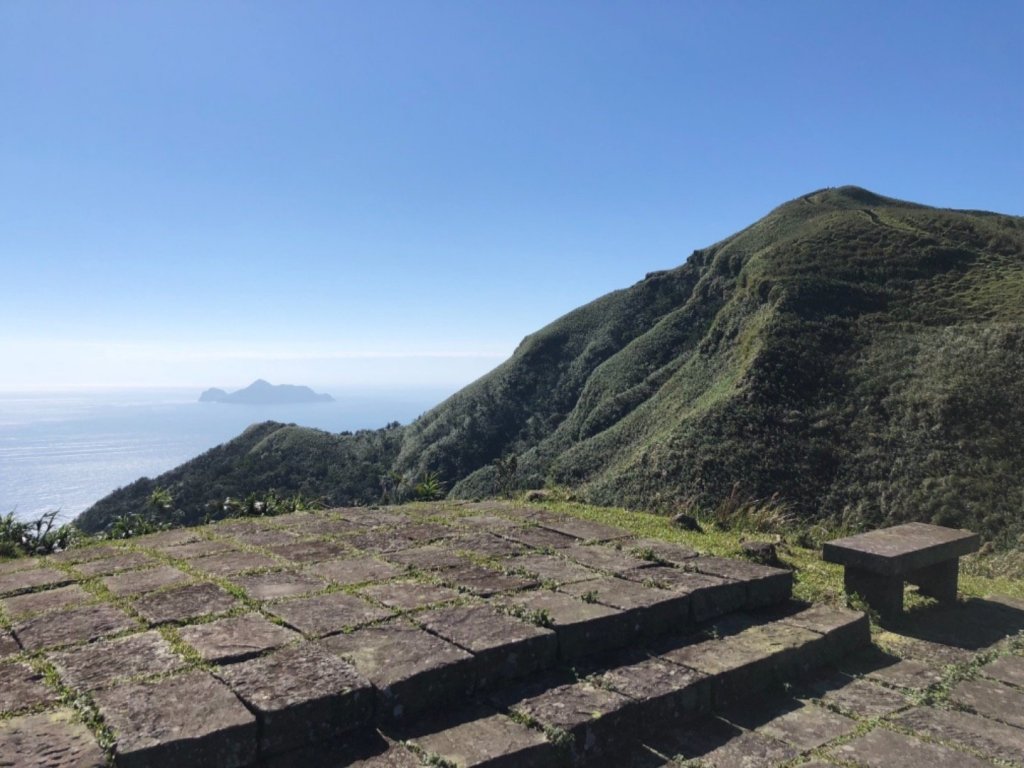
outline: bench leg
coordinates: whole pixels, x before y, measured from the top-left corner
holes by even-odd
[[[902,613],[903,607],[903,581],[900,577],[884,576],[847,566],[844,572],[844,586],[847,594],[857,593],[870,607],[876,611],[882,619],[891,619],[899,617]]]
[[[908,575],[906,580],[918,586],[919,593],[932,597],[941,602],[955,602],[957,596],[958,582],[958,571],[959,557],[954,559],[923,568]]]

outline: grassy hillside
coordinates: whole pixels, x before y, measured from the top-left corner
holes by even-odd
[[[259,461],[244,435],[192,471],[187,464],[150,485],[175,486],[188,503],[268,487],[322,495],[337,503],[379,499],[381,476],[393,472],[410,479],[436,472],[456,497],[491,496],[500,484],[494,461],[515,455],[517,488],[565,485],[590,502],[666,511],[689,507],[707,509],[775,496],[774,508],[805,518],[828,517],[852,527],[916,519],[969,526],[994,539],[1010,540],[1024,530],[1024,286],[1024,219],[990,213],[940,210],[881,197],[855,187],[821,190],[785,204],[749,228],[693,255],[678,269],[650,274],[641,282],[586,305],[526,338],[508,361],[412,423],[385,436],[330,436],[297,428],[274,440],[277,470]],[[83,517],[93,528],[139,502],[146,487],[131,486],[101,502]]]

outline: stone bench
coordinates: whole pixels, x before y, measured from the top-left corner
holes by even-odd
[[[882,618],[891,619],[901,615],[903,608],[903,590],[905,581],[917,585],[920,593],[942,601],[955,601],[957,593],[959,557],[979,549],[979,535],[968,531],[921,523],[909,523],[828,542],[823,547],[823,560],[844,565],[844,586],[847,594],[859,594]]]

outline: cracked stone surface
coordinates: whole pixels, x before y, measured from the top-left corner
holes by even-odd
[[[439,574],[439,578],[446,584],[461,591],[482,597],[486,597],[507,592],[514,592],[538,586],[538,582],[534,579],[523,576],[508,574],[473,565],[468,565],[458,568],[448,569]]]
[[[553,666],[557,655],[557,639],[554,632],[499,613],[489,606],[456,606],[428,611],[415,616],[413,620],[431,632],[474,654],[476,664],[476,677],[483,684],[497,678],[514,679]]]
[[[279,647],[301,638],[298,633],[273,623],[257,613],[227,618],[207,623],[183,627],[179,632],[182,639],[196,650],[204,661],[221,664],[240,661]]]
[[[106,757],[93,736],[85,726],[75,718],[71,710],[60,710],[0,720],[0,765],[22,768],[104,768],[107,764]]]
[[[651,567],[653,563],[636,557],[610,546],[594,545],[588,546],[576,545],[562,550],[561,554],[576,562],[596,570],[614,574],[623,574],[628,572]]]
[[[264,546],[267,550],[284,559],[296,563],[315,563],[342,557],[351,552],[340,544],[317,540],[309,540],[307,541],[293,541],[289,543]]]
[[[1008,684],[1024,688],[1024,657],[1018,656],[1003,656],[983,666],[981,671],[987,676]]]
[[[125,553],[112,557],[74,564],[74,570],[87,578],[97,576],[108,575],[125,571],[134,570],[158,563],[148,555],[140,553]]]
[[[33,568],[24,570],[18,570],[0,575],[0,597],[11,596],[41,588],[47,588],[65,585],[71,582],[72,578],[62,571],[50,568]]]
[[[270,600],[307,595],[324,589],[328,586],[328,582],[312,573],[304,573],[288,571],[279,571],[270,573],[234,576],[230,581],[241,588],[252,598],[258,600]]]
[[[401,569],[394,565],[371,558],[363,557],[349,559],[325,561],[308,567],[305,572],[318,577],[326,579],[343,586],[386,580],[400,575]]]
[[[387,607],[405,611],[412,610],[433,604],[452,601],[462,597],[458,591],[438,585],[416,582],[395,582],[364,587],[358,591],[374,600],[382,603]]]
[[[570,535],[545,528],[537,527],[527,527],[517,530],[499,532],[501,536],[536,549],[562,549],[577,544],[578,539]]]
[[[791,745],[802,752],[812,750],[854,731],[857,727],[856,721],[822,707],[793,700],[787,700],[773,708],[765,707],[763,703],[759,706],[746,708],[742,714],[726,716],[728,720],[747,729],[754,730]]]
[[[578,518],[569,518],[562,520],[546,520],[540,523],[542,527],[567,535],[580,540],[603,542],[612,541],[629,538],[632,534],[622,529]]]
[[[604,577],[593,581],[579,582],[559,587],[559,591],[583,599],[630,613],[638,631],[649,637],[653,637],[670,632],[680,632],[689,624],[690,608],[690,597],[685,594],[646,586],[622,579]]]
[[[439,729],[424,735],[411,737],[410,741],[429,755],[461,767],[480,766],[492,766],[496,768],[539,768],[550,764],[553,757],[553,748],[540,732],[528,728],[499,713],[480,706],[473,716],[463,722]]]
[[[362,678],[351,665],[316,645],[307,643],[241,663],[221,668],[216,674],[256,713],[260,726],[260,749],[266,752],[282,751],[337,738],[342,734],[368,723],[373,715],[374,692],[369,682]]]
[[[23,648],[32,651],[53,646],[61,646],[90,641],[136,627],[135,622],[121,610],[111,605],[103,604],[70,609],[66,611],[44,614],[15,625],[14,632]]]
[[[675,745],[677,753],[683,758],[699,760],[701,765],[710,768],[770,768],[794,759],[800,754],[794,747],[760,733],[739,730],[717,719],[705,719],[696,722],[686,729]]]
[[[833,757],[867,768],[990,768],[990,765],[969,754],[949,747],[928,742],[881,728],[876,728],[868,733],[831,750]]]
[[[213,554],[240,550],[228,540],[201,540],[182,544],[158,547],[165,555],[178,559],[189,559]]]
[[[249,571],[279,567],[281,565],[280,561],[265,555],[248,552],[223,552],[187,560],[190,566],[212,576],[229,576]]]
[[[558,639],[560,659],[573,660],[602,651],[627,645],[635,635],[635,628],[629,617],[619,610],[596,603],[589,603],[566,594],[544,590],[538,590],[506,599],[503,604],[508,606],[512,612],[550,620]]]
[[[129,768],[177,768],[188,765],[207,765],[228,768],[240,768],[254,761],[257,751],[257,727],[255,718],[223,682],[202,671],[192,672],[150,683],[128,684],[98,691],[93,695],[99,710],[116,737],[117,765]]]
[[[374,684],[378,691],[379,715],[396,720],[455,699],[462,699],[472,686],[471,669],[472,656],[462,649],[411,624],[398,622],[360,629],[350,634],[334,635],[321,642],[325,648],[351,662],[360,674]]]
[[[7,598],[2,601],[5,609],[11,620],[18,621],[34,614],[44,613],[53,610],[80,605],[93,600],[92,596],[75,583],[67,586],[36,592],[27,593]]]
[[[1014,688],[993,681],[979,679],[962,681],[952,691],[951,698],[956,702],[981,714],[1024,729],[1024,690]]]
[[[56,693],[43,682],[43,676],[32,669],[29,665],[21,663],[0,665],[0,714],[14,712],[56,702]]]
[[[538,554],[529,554],[506,560],[503,565],[507,569],[532,575],[543,582],[547,582],[558,586],[596,579],[602,576],[598,572],[576,563],[550,555]]]
[[[178,569],[168,565],[161,565],[155,568],[122,573],[105,577],[101,582],[114,594],[120,596],[128,596],[137,595],[184,583],[189,580],[189,576]]]
[[[382,620],[393,614],[391,610],[378,607],[354,595],[339,592],[317,596],[293,599],[270,605],[268,610],[291,626],[309,636],[323,636]]]
[[[922,707],[918,707],[895,718],[894,722],[917,733],[945,742],[955,741],[969,746],[984,754],[1019,765],[1024,765],[1024,730],[978,715],[963,711]]]
[[[830,689],[824,692],[820,697],[823,702],[844,712],[859,717],[873,718],[889,715],[907,706],[910,702],[902,693],[861,679],[855,679],[844,683],[838,678],[833,678],[829,683]]]
[[[668,729],[692,713],[709,711],[711,704],[711,681],[701,672],[656,658],[651,658],[640,652],[633,661],[603,673],[600,677],[601,684],[635,701],[644,702],[644,722],[663,722]]]
[[[177,654],[157,631],[148,631],[142,633],[90,643],[60,652],[51,652],[47,654],[65,682],[72,687],[89,691],[126,681],[131,677],[169,673],[182,668],[185,663],[183,658]]]
[[[429,545],[421,547],[405,549],[384,555],[388,560],[403,568],[413,568],[423,571],[441,571],[456,568],[462,568],[468,565],[469,561],[448,548],[437,545]]]
[[[229,611],[239,604],[235,597],[219,586],[211,583],[201,583],[148,594],[136,600],[134,607],[146,620],[153,624],[181,621]]]

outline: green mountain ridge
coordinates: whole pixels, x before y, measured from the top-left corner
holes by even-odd
[[[1024,306],[1024,218],[983,212],[945,210],[894,200],[852,186],[817,191],[780,206],[748,228],[692,255],[678,268],[655,273],[569,313],[524,339],[509,360],[404,427],[337,435],[282,425],[264,424],[154,480],[141,480],[104,498],[78,519],[85,530],[101,530],[119,514],[139,511],[154,487],[168,488],[187,522],[215,512],[225,497],[265,491],[300,492],[334,503],[374,503],[389,490],[389,478],[437,473],[455,497],[492,496],[499,486],[495,459],[517,456],[516,487],[567,485],[588,502],[666,510],[688,503],[711,508],[731,494],[765,499],[776,494],[801,518],[840,518],[859,526],[917,519],[974,527],[990,538],[1009,538],[1024,530]]]

